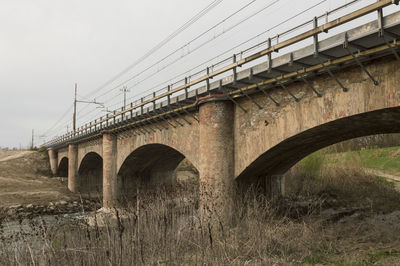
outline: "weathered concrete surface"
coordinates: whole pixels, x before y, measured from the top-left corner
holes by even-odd
[[[117,151],[116,147],[117,145],[116,140],[116,136],[111,134],[105,133],[102,140],[103,144],[103,205],[105,207],[110,207],[118,205],[118,199],[120,196],[117,177],[116,159]]]
[[[92,152],[97,154],[101,157],[102,157],[103,151],[102,144],[102,140],[100,139],[95,139],[97,140],[92,140],[88,142],[80,143],[78,145],[78,167],[81,165],[82,161],[86,155]]]
[[[48,154],[49,155],[50,167],[52,174],[55,175],[57,174],[57,169],[58,163],[57,152],[53,149],[49,149]]]
[[[191,121],[191,126],[181,119],[178,119],[183,126],[178,125],[174,120],[170,119],[168,120],[177,127],[175,128],[163,121],[146,126],[141,131],[145,130],[150,133],[143,134],[138,129],[134,129],[118,134],[117,139],[117,168],[119,172],[122,165],[130,154],[137,149],[143,146],[151,144],[161,144],[170,147],[186,157],[197,169],[199,165],[199,155],[198,151],[199,145],[199,123],[189,116],[185,116],[186,120]]]
[[[124,198],[130,198],[136,191],[137,186],[144,187],[148,189],[155,188],[161,186],[173,186],[177,180],[175,170],[179,164],[185,157],[181,153],[170,147],[162,144],[149,144],[140,147],[132,152],[126,159],[120,168],[118,174],[118,178],[122,185],[123,189],[122,193]]]
[[[295,83],[287,87],[302,101],[297,103],[282,89],[273,91],[272,96],[280,102],[281,106],[277,107],[267,98],[260,95],[254,98],[264,109],[260,110],[250,101],[244,98],[239,100],[240,104],[249,111],[245,114],[237,106],[235,112],[235,177],[252,178],[264,175],[281,174],[302,158],[319,149],[338,142],[356,137],[374,134],[400,132],[399,108],[400,100],[399,87],[400,75],[399,71],[400,63],[391,57],[373,61],[367,67],[371,74],[381,83],[375,87],[372,82],[360,68],[356,67],[345,69],[335,74],[350,91],[344,92],[332,78],[325,74],[309,80],[319,92],[323,93],[323,97],[319,98],[303,83]]]
[[[68,146],[63,148],[62,148],[58,150],[57,151],[57,158],[58,162],[57,164],[57,168],[59,167],[61,162],[63,158],[68,158]]]
[[[71,144],[69,144],[68,149],[68,162],[69,160],[68,169],[68,187],[70,191],[75,193],[79,192],[79,187],[80,181],[79,183],[78,166],[78,149],[77,145]]]
[[[199,111],[200,123],[200,145],[199,149],[200,161],[199,168],[200,176],[199,180],[200,186],[199,194],[200,208],[203,218],[220,219],[220,221],[224,221],[229,218],[232,212],[232,203],[234,164],[234,146],[233,135],[234,113],[233,103],[229,101],[213,101],[202,104]]]
[[[184,158],[187,158],[197,169],[199,164],[199,155],[198,151],[199,143],[199,123],[189,116],[185,116],[185,119],[191,122],[191,126],[181,119],[178,119],[182,125],[177,124],[174,119],[168,119],[175,127],[164,121],[161,121],[145,126],[141,129],[134,129],[121,133],[117,135],[117,152],[115,153],[117,160],[118,186],[122,187],[120,196],[127,198],[131,198],[136,191],[137,185],[145,186],[149,188],[153,186],[174,186],[176,183],[176,174],[175,169]]]

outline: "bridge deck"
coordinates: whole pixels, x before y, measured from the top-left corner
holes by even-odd
[[[177,118],[182,114],[191,113],[196,109],[197,103],[208,95],[213,94],[223,95],[236,103],[235,98],[240,97],[248,97],[253,93],[278,87],[285,88],[285,84],[306,78],[321,72],[328,72],[366,61],[392,53],[397,57],[398,45],[396,40],[400,40],[400,11],[382,18],[383,35],[379,36],[381,30],[379,21],[376,20],[317,42],[317,46],[310,45],[292,52],[271,59],[270,64],[267,56],[265,62],[259,64],[227,76],[203,86],[198,87],[162,101],[148,104],[138,110],[132,111],[103,123],[97,124],[95,121],[94,126],[86,126],[86,129],[74,135],[62,137],[45,145],[49,147],[57,147],[64,146],[68,142],[78,142],[100,136],[102,131],[107,130],[117,132],[151,123],[168,119],[167,115]],[[389,48],[385,50],[378,50],[368,56],[360,56],[355,60],[348,60],[343,64],[329,65],[329,61],[353,55],[357,55],[359,52],[384,45]],[[320,64],[325,62],[327,67],[318,67],[317,71],[307,72],[302,72],[303,69],[322,65]],[[286,73],[304,73],[293,78],[283,78]],[[272,81],[260,86],[250,86],[266,80]]]

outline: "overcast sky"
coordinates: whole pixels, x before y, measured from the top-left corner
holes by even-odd
[[[72,124],[72,109],[74,82],[78,82],[78,93],[82,99],[103,101],[110,110],[121,106],[122,96],[118,86],[122,82],[136,75],[142,70],[191,40],[201,33],[248,4],[243,10],[166,60],[140,76],[132,79],[126,84],[130,89],[129,98],[158,84],[167,81],[173,77],[258,34],[307,8],[317,4],[321,0],[283,0],[279,1],[265,0],[224,0],[184,31],[139,65],[105,88],[99,89],[102,85],[134,62],[207,6],[214,2],[213,0],[155,0],[151,1],[107,0],[0,0],[0,110],[3,116],[0,126],[0,147],[16,147],[29,145],[31,133],[31,129],[35,129],[37,143],[41,144],[44,140],[39,140],[39,135],[46,133],[47,140],[55,135],[65,133]],[[274,30],[280,32],[333,8],[350,1],[327,0],[298,17]],[[91,105],[78,104],[79,125],[106,113]],[[253,44],[266,39],[268,34],[264,34],[255,40],[231,52],[240,52]],[[141,82],[141,80],[158,72],[158,74]],[[177,58],[181,59],[174,64],[170,63]],[[363,0],[362,5],[373,1]],[[171,66],[161,71],[169,62]]]

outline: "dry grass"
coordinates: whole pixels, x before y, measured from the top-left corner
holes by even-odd
[[[41,239],[40,248],[33,251],[29,241],[25,241],[24,235],[19,236],[24,244],[16,248],[11,252],[4,252],[0,258],[0,264],[5,265],[15,264],[20,265],[38,264],[51,265],[57,264],[64,265],[105,265],[204,264],[269,264],[275,261],[286,261],[294,259],[301,262],[307,249],[307,243],[311,243],[314,232],[310,227],[302,223],[297,223],[283,217],[276,219],[276,212],[266,199],[261,198],[244,200],[237,211],[238,215],[230,227],[220,224],[213,225],[201,222],[197,217],[197,210],[189,207],[181,208],[178,212],[166,205],[163,198],[159,197],[145,208],[137,208],[133,205],[129,212],[116,211],[116,225],[97,226],[91,227],[87,224],[76,225],[63,228],[47,228],[42,224],[32,224],[34,230],[40,233]],[[304,241],[304,245],[291,241],[294,236]],[[4,241],[0,245],[1,250],[7,250],[4,245],[8,242]],[[182,206],[187,206],[187,202],[181,202]]]
[[[20,241],[21,245],[11,247],[6,239],[0,240],[0,265],[160,265],[205,265],[241,265],[246,264],[255,265],[319,263],[330,264],[337,260],[363,261],[371,256],[370,249],[376,250],[400,247],[396,236],[400,231],[386,231],[377,225],[370,225],[358,222],[347,225],[330,223],[317,218],[311,219],[319,210],[313,209],[306,215],[292,219],[282,211],[282,202],[272,202],[263,196],[247,193],[235,202],[237,209],[231,225],[205,223],[197,218],[197,210],[189,206],[187,201],[174,203],[184,207],[179,209],[166,202],[163,196],[156,197],[146,206],[131,206],[128,211],[116,210],[115,220],[109,219],[104,226],[99,220],[103,217],[97,216],[94,227],[85,222],[54,229],[41,222],[32,225],[32,229],[39,235],[39,242],[34,242],[28,239],[28,234],[21,234],[12,241]]]
[[[326,161],[326,155],[322,152],[316,152],[302,161],[287,173],[285,177],[286,181],[286,192],[287,196],[297,200],[302,199],[328,200],[331,207],[341,207],[366,208],[375,213],[385,213],[394,211],[400,209],[400,195],[393,183],[383,178],[374,176],[365,172],[361,166],[357,157],[352,157],[347,161],[347,165],[342,165],[334,167]]]
[[[326,168],[323,157],[307,159],[289,173],[286,182],[288,197],[284,199],[270,199],[253,188],[238,195],[235,201],[235,210],[232,221],[221,223],[206,223],[198,218],[197,189],[180,187],[185,192],[160,190],[142,191],[134,197],[134,203],[125,210],[117,209],[113,219],[104,219],[104,215],[98,214],[91,219],[92,224],[87,221],[56,228],[40,221],[31,225],[33,231],[38,236],[38,241],[29,240],[30,234],[20,234],[12,239],[0,239],[0,265],[262,265],[289,265],[312,264],[340,265],[344,264],[367,265],[376,264],[385,265],[394,265],[400,262],[400,242],[398,238],[400,231],[400,217],[390,216],[391,211],[400,210],[400,197],[390,184],[379,179],[356,172],[348,172]],[[358,216],[346,222],[323,219],[321,214],[327,209],[345,209],[352,208]],[[298,202],[306,202],[311,203],[305,207]],[[10,243],[21,243],[14,246]]]

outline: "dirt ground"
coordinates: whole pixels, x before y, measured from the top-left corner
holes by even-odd
[[[77,196],[69,192],[66,185],[62,183],[59,179],[50,178],[47,154],[34,151],[10,151],[0,150],[0,207],[7,207],[15,205],[46,205],[52,202],[77,200]]]

